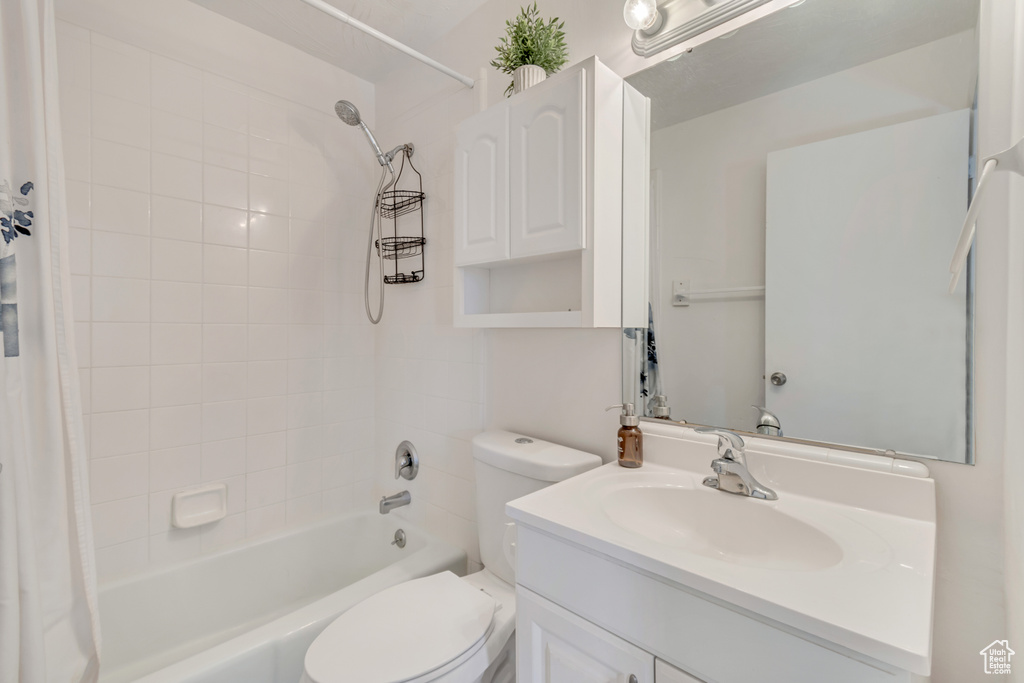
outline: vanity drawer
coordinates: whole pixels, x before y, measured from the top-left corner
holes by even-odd
[[[917,680],[909,672],[897,670],[879,662],[865,660],[854,652],[831,649],[811,635],[784,629],[707,597],[647,574],[519,523],[517,545],[517,583],[700,679],[722,683],[748,683],[752,681],[783,681],[793,683],[908,683]]]

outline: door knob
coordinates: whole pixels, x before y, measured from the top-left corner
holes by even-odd
[[[785,374],[781,372],[775,372],[771,374],[770,379],[771,383],[775,386],[782,386],[786,384],[787,378]]]

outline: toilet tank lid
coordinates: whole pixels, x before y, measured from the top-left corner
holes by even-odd
[[[502,430],[491,430],[477,434],[472,440],[474,457],[480,461],[509,472],[547,482],[561,481],[599,466],[603,463],[599,456],[520,434]]]

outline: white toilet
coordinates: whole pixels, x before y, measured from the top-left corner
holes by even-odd
[[[601,465],[598,456],[506,431],[488,431],[473,438],[479,541],[484,570],[459,579],[449,571],[399,584],[373,596],[341,615],[318,636],[306,653],[302,683],[508,683],[515,682],[515,573],[504,552],[511,541],[505,503]]]

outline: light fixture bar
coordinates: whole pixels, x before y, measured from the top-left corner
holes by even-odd
[[[773,0],[721,0],[709,7],[703,0],[675,0],[661,4],[660,11],[664,17],[664,23],[659,30],[635,31],[631,42],[634,53],[643,57],[649,57],[733,19]]]

